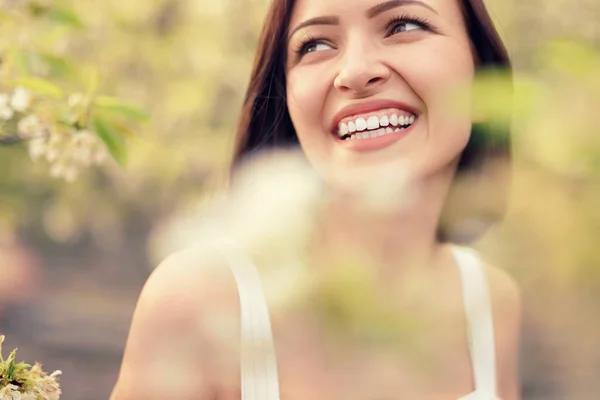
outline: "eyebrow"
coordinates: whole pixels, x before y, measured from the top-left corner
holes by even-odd
[[[421,1],[415,0],[391,0],[386,2],[385,2],[371,8],[366,12],[367,18],[371,19],[382,13],[391,9],[396,8],[401,6],[414,5],[420,6],[428,9],[436,14],[438,14],[434,8],[427,4]]]
[[[389,0],[373,7],[366,11],[366,15],[369,20],[387,11],[401,6],[414,5],[421,6],[428,9],[434,13],[438,14],[436,10],[429,5],[419,0]],[[290,38],[298,31],[309,26],[318,25],[339,25],[339,18],[332,16],[324,16],[322,17],[318,17],[306,20],[295,27],[290,33],[289,38]]]

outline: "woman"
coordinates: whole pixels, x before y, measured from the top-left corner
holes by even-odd
[[[347,252],[376,270],[378,295],[389,304],[390,320],[407,315],[422,315],[413,343],[418,355],[368,343],[352,333],[337,331],[333,345],[321,321],[308,310],[290,315],[271,314],[250,259],[230,247],[223,251],[189,250],[170,257],[151,275],[137,306],[119,380],[112,397],[119,400],[148,399],[241,399],[245,400],[310,399],[518,399],[517,359],[520,321],[519,292],[511,279],[498,269],[483,264],[475,253],[447,242],[473,239],[500,216],[506,196],[504,173],[491,177],[489,166],[508,159],[509,136],[506,127],[486,123],[449,105],[447,94],[458,86],[471,84],[477,70],[493,66],[510,70],[509,58],[481,0],[274,0],[268,13],[238,132],[235,166],[258,150],[299,147],[326,184],[329,195],[311,249],[315,274]],[[389,180],[389,185],[400,185],[412,198],[401,207],[372,211],[361,207],[362,184],[396,175],[388,172],[402,171],[403,181]],[[236,316],[218,329],[208,322],[214,314]],[[263,345],[262,351],[252,353],[253,338]],[[464,178],[470,183],[467,197],[459,184]],[[417,290],[409,291],[403,282],[418,282]]]

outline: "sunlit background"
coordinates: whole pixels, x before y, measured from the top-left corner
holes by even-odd
[[[48,161],[32,161],[26,144],[0,146],[0,331],[7,335],[6,348],[19,347],[19,356],[28,361],[41,360],[48,370],[60,369],[64,400],[106,400],[116,379],[135,302],[148,274],[166,255],[198,239],[199,212],[225,180],[233,136],[267,0],[113,0],[93,1],[71,0],[0,0],[0,61],[6,52],[21,50],[20,61],[70,94],[85,93],[90,76],[97,76],[97,92],[135,104],[149,115],[149,121],[140,118],[124,139],[125,149],[113,148],[123,165],[109,159],[100,166],[82,169],[74,182],[52,178]],[[514,177],[510,207],[505,223],[492,231],[475,246],[517,279],[523,293],[525,315],[522,369],[524,399],[597,399],[600,392],[600,172],[600,131],[597,121],[600,98],[600,2],[593,0],[487,0],[513,58],[517,77],[514,137]],[[4,80],[14,78],[5,63],[0,65],[0,91],[9,91]]]

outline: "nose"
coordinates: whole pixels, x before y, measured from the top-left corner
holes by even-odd
[[[366,49],[364,45],[359,48],[348,49],[341,62],[342,62],[340,70],[334,81],[335,88],[342,92],[358,95],[369,93],[389,80],[391,75],[390,68],[378,58],[376,52],[372,49]]]

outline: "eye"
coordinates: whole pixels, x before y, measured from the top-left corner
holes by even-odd
[[[422,30],[427,31],[433,31],[431,25],[427,19],[421,17],[415,16],[410,16],[405,14],[397,17],[392,18],[388,24],[387,32],[387,36],[391,36],[406,32]]]
[[[391,32],[392,35],[399,33],[404,32],[415,30],[423,29],[419,24],[407,22],[397,23],[393,28]]]
[[[321,51],[328,50],[332,49],[332,47],[325,43],[319,42],[316,42],[309,44],[304,47],[304,52],[305,54],[315,52]]]
[[[321,39],[308,38],[299,44],[295,50],[298,56],[301,57],[309,53],[331,50],[333,47]]]

